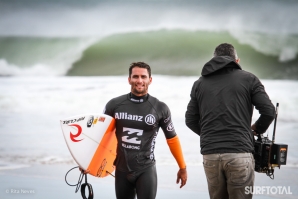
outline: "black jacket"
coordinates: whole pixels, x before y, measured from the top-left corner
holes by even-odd
[[[256,122],[257,133],[264,133],[267,129],[273,120],[275,115],[275,109],[259,79],[254,75],[241,69],[237,63],[229,57],[223,56],[215,57],[205,64],[202,70],[202,75],[194,84],[191,91],[191,99],[188,105],[186,113],[186,124],[189,128],[200,136],[201,154],[228,153],[253,152],[253,136],[251,128],[251,122],[254,105],[261,115]]]

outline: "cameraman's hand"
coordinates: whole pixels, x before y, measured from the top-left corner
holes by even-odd
[[[257,136],[257,134],[255,130],[256,130],[256,125],[254,123],[251,127],[253,135],[256,136]]]
[[[254,132],[256,129],[256,127],[255,122],[251,127],[251,128]]]

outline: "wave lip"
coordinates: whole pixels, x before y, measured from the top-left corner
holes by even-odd
[[[298,48],[298,34],[292,34],[288,35],[280,34],[267,34],[256,32],[233,31],[229,33],[241,43],[239,44],[246,44],[250,46],[256,50],[256,51],[266,55],[273,56],[277,56],[279,62],[288,62],[296,59],[297,58]]]
[[[183,30],[167,30],[163,29],[157,31],[135,32],[117,34],[101,38],[52,38],[0,37],[0,45],[5,47],[0,52],[0,76],[61,76],[65,75],[76,76],[88,76],[123,75],[127,74],[127,66],[134,61],[144,61],[152,65],[155,74],[183,76],[199,76],[202,66],[212,57],[213,51],[216,46],[224,41],[233,44],[236,48],[241,59],[241,66],[246,70],[255,74],[259,77],[265,79],[298,79],[298,60],[297,56],[298,48],[298,36],[293,35],[289,36],[268,35],[260,33],[238,31],[230,32],[189,31]]]
[[[126,75],[126,68],[131,62],[141,60],[149,63],[152,67],[153,72],[157,74],[167,75],[192,76],[199,76],[203,65],[211,58],[215,47],[223,42],[232,43],[236,48],[241,61],[240,65],[246,70],[255,74],[260,78],[267,79],[298,79],[298,59],[296,56],[298,49],[298,36],[293,36],[285,38],[281,38],[276,35],[266,35],[259,33],[250,33],[238,31],[232,34],[226,31],[220,32],[198,31],[174,30],[158,30],[160,31],[136,32],[113,35],[102,39],[95,43],[84,51],[82,58],[74,64],[72,68],[68,71],[68,75],[73,76],[84,75],[82,76]]]

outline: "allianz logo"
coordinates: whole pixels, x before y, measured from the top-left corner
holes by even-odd
[[[116,112],[115,115],[115,119],[121,119],[130,120],[139,121],[143,121],[143,116],[129,114],[126,112]]]
[[[138,121],[142,122],[143,120],[143,116],[129,114],[126,112],[116,112],[115,115],[115,119],[120,119],[131,120]],[[146,124],[150,125],[154,125],[156,121],[155,116],[151,114],[149,114],[145,116],[145,120]]]

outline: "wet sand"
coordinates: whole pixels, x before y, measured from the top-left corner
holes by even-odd
[[[60,198],[82,198],[79,190],[77,194],[75,191],[76,187],[68,186],[65,181],[65,173],[76,165],[62,164],[60,165],[34,165],[29,167],[9,169],[2,164],[0,168],[0,198],[41,198],[45,199]],[[202,166],[192,166],[188,167],[188,181],[186,186],[181,189],[179,187],[175,182],[176,178],[177,167],[173,166],[157,165],[158,177],[158,186],[157,199],[180,199],[193,199],[198,198],[202,199],[209,198],[208,190],[204,171]],[[287,191],[290,189],[291,194],[286,194],[286,191],[282,194],[256,194],[253,198],[261,199],[278,198],[286,198],[290,199],[298,197],[298,185],[297,181],[298,171],[297,167],[289,167],[285,166],[280,169],[275,169],[275,179],[272,180],[264,174],[256,173],[255,186],[266,186],[275,187],[279,186],[286,187]],[[92,176],[88,176],[88,182],[93,186],[94,198],[113,199],[115,198],[114,187],[114,178],[111,176],[104,178],[96,178]],[[70,184],[77,184],[80,172],[76,169],[68,174],[67,179]]]

